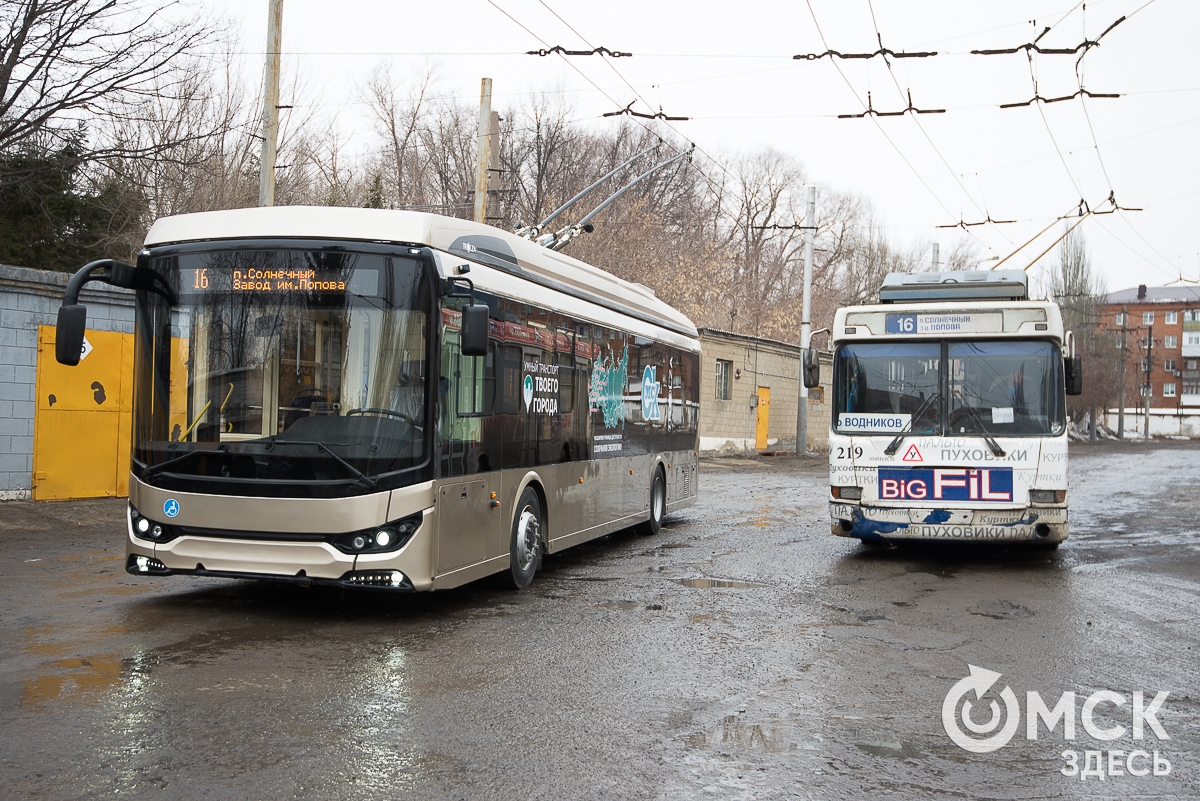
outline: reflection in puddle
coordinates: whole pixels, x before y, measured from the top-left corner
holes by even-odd
[[[778,753],[797,750],[796,743],[789,741],[781,729],[774,727],[767,727],[757,724],[746,724],[736,715],[729,715],[722,719],[717,728],[710,732],[691,735],[684,738],[686,745],[692,748],[718,748],[760,751],[768,753]]]
[[[117,684],[121,680],[122,662],[115,654],[107,654],[85,658],[66,658],[43,663],[39,668],[40,674],[36,678],[23,681],[22,703],[41,708],[47,701],[71,697],[91,691],[105,689]]]
[[[912,743],[901,741],[868,741],[856,743],[857,747],[866,752],[875,756],[892,757],[904,759],[919,759],[924,757],[923,753]]]
[[[751,582],[706,578],[693,578],[691,579],[671,579],[675,583],[694,588],[762,588],[768,586],[764,584]]]

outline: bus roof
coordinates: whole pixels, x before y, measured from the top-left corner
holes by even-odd
[[[145,247],[209,241],[255,239],[321,239],[421,245],[458,257],[469,259],[632,315],[692,337],[698,336],[694,324],[683,314],[655,296],[650,288],[622,280],[603,270],[494,227],[460,219],[413,211],[333,207],[281,206],[194,213],[160,218],[153,224],[145,239]]]
[[[981,301],[959,300],[940,303],[922,302],[898,303],[843,307],[836,312],[831,338],[833,343],[858,340],[944,338],[1049,338],[1061,343],[1065,339],[1060,307],[1054,301]]]

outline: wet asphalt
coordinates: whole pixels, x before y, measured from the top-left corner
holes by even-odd
[[[136,579],[123,573],[123,500],[0,505],[0,797],[24,799],[767,798],[1200,798],[1200,445],[1162,442],[1071,446],[1071,539],[1057,552],[986,546],[871,548],[829,534],[826,465],[821,459],[714,460],[702,465],[701,503],[668,519],[656,538],[617,534],[548,558],[530,589],[516,593],[486,581],[441,594],[397,596],[269,583],[186,578]],[[1157,716],[1169,739],[1096,741],[1081,729],[1066,743],[1062,730],[1027,741],[1024,718],[1011,742],[991,754],[970,753],[954,744],[942,728],[941,703],[971,664],[1001,673],[982,705],[1009,685],[1022,703],[1033,689],[1051,704],[1068,689],[1082,700],[1095,691],[1170,693]],[[1166,776],[1066,777],[1063,750],[1157,750],[1172,766]],[[1098,707],[1096,722],[1104,728],[1131,722],[1129,705]]]

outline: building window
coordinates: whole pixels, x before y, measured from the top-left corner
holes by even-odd
[[[1200,310],[1186,310],[1184,313],[1184,322],[1196,322],[1200,321]]]
[[[1176,397],[1176,385],[1173,383],[1163,383],[1163,397]]]
[[[1168,372],[1173,372],[1177,369],[1176,366],[1176,360],[1172,359],[1167,359],[1169,360],[1164,360],[1164,370]]]
[[[1139,393],[1141,397],[1153,397],[1152,388],[1144,384],[1139,386]]]
[[[1184,380],[1182,386],[1182,391],[1184,395],[1193,395],[1200,394],[1200,380],[1194,380],[1190,381]]]
[[[1171,335],[1169,336],[1165,336],[1163,342],[1165,349],[1174,349],[1178,347],[1178,341],[1176,336]]]
[[[1191,359],[1185,361],[1185,369],[1190,370],[1196,370],[1200,365],[1200,360]]]
[[[1143,312],[1142,319],[1142,324],[1150,325],[1154,323],[1154,315],[1155,317],[1153,310],[1148,312]]]
[[[1143,358],[1141,362],[1140,372],[1144,373],[1149,372],[1152,368],[1151,361],[1147,358]]]
[[[1125,319],[1126,315],[1121,312],[1117,312],[1115,319],[1115,324],[1119,326],[1125,326]]]
[[[731,397],[732,361],[718,359],[716,362],[716,399],[723,400],[729,400]]]
[[[1164,320],[1165,324],[1170,325],[1174,325],[1178,323],[1177,316],[1177,312],[1173,311],[1169,311],[1164,313]]]
[[[1200,345],[1200,331],[1186,331],[1184,334],[1184,345]]]

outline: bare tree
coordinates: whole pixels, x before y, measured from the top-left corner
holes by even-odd
[[[136,114],[139,100],[167,89],[160,80],[172,63],[213,39],[214,27],[207,22],[184,18],[178,2],[139,2],[119,5],[108,0],[10,0],[0,6],[0,124],[0,151],[6,151],[42,137],[68,144],[79,121],[117,119]],[[151,150],[130,149],[128,143],[110,142],[97,145],[85,139],[76,156],[80,163],[133,157],[166,146],[161,143],[147,145]],[[21,176],[10,172],[4,180],[15,180]]]

